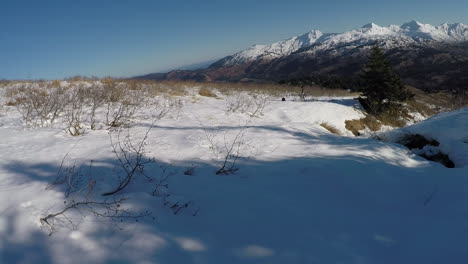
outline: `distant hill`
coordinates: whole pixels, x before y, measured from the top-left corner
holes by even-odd
[[[179,70],[136,77],[140,79],[165,80],[226,81],[277,81],[282,79],[299,78],[321,75],[352,76],[358,74],[367,57],[368,52],[373,45],[378,45],[382,47],[391,62],[407,84],[429,91],[438,90],[468,89],[468,26],[460,23],[433,26],[415,21],[411,21],[400,26],[394,25],[383,27],[371,23],[354,30],[342,33],[323,33],[317,30],[313,30],[305,34],[268,45],[255,45],[248,49],[226,57],[213,63],[207,69],[187,70]]]

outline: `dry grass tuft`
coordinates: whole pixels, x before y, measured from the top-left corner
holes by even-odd
[[[185,87],[173,87],[167,91],[168,95],[173,96],[184,96],[188,95],[187,91]]]
[[[364,122],[363,119],[356,119],[352,120],[346,120],[345,123],[345,128],[353,133],[353,135],[358,136],[360,135],[359,131],[362,130],[364,130],[366,127]]]
[[[217,97],[216,94],[213,93],[211,89],[205,87],[201,87],[199,90],[199,95],[207,97],[212,97],[216,98]]]
[[[319,125],[326,129],[330,132],[336,135],[341,135],[341,132],[334,126],[326,122],[323,122]]]
[[[5,101],[5,106],[14,106],[18,105],[18,102],[14,100],[10,100],[6,102]]]
[[[407,102],[407,107],[410,112],[416,112],[421,114],[424,116],[428,117],[433,115],[437,113],[437,111],[429,106],[427,103],[424,103],[416,100],[412,100],[412,101]]]
[[[52,80],[51,86],[55,88],[60,88],[61,86],[61,81],[59,80],[54,80],[53,82]]]
[[[367,115],[367,116],[361,119],[347,120],[345,122],[345,128],[350,131],[356,136],[357,136],[361,135],[359,131],[363,130],[367,128],[372,131],[378,131],[381,129],[382,125],[380,121],[375,117],[371,115]]]
[[[391,110],[386,112],[374,117],[384,125],[390,126],[393,127],[402,127],[406,125],[407,120],[411,119],[411,117],[408,113],[406,109],[400,110],[402,109],[393,109]]]
[[[370,128],[368,129],[375,132],[380,130],[382,126],[382,125],[377,118],[371,115],[369,115],[362,119],[361,119],[366,127]]]

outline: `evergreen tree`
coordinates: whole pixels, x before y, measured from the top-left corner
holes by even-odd
[[[405,89],[400,77],[394,72],[389,62],[384,56],[382,51],[378,46],[374,46],[371,51],[368,62],[365,66],[361,75],[364,82],[364,86],[362,89],[362,95],[365,97],[359,99],[368,112],[372,114],[380,114],[387,111],[396,109],[401,107],[401,102],[412,99],[413,95]]]

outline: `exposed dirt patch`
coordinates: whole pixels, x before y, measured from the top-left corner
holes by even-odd
[[[410,149],[414,153],[428,160],[438,162],[442,164],[448,168],[454,168],[455,164],[450,159],[448,155],[440,151],[438,148],[440,144],[439,142],[433,139],[430,139],[418,134],[411,134],[405,136],[400,139],[397,143],[404,145]]]
[[[423,148],[427,145],[433,146],[437,146],[441,145],[437,141],[432,139],[428,139],[425,137],[421,135],[417,134],[409,134],[411,135],[407,135],[400,139],[398,143],[404,145],[410,149],[421,149]]]

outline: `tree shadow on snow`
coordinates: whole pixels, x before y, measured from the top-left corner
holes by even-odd
[[[14,225],[19,221],[16,214],[9,214],[1,213],[0,218],[4,226],[0,230],[0,263],[53,263],[53,257],[48,246],[47,239],[43,232],[38,230],[29,232],[25,234],[18,230],[19,227]]]
[[[160,179],[171,173],[167,183],[170,198],[193,202],[189,206],[176,212],[160,197],[152,195],[156,182],[150,182],[145,175],[139,175],[124,193],[129,199],[129,205],[136,210],[150,210],[154,216],[120,223],[89,217],[80,219],[81,224],[73,228],[64,228],[49,237],[46,230],[31,227],[21,231],[22,225],[15,225],[30,216],[24,209],[8,210],[0,215],[5,227],[0,230],[1,260],[5,263],[138,263],[307,263],[435,263],[450,260],[454,261],[468,259],[468,254],[464,247],[468,237],[468,229],[459,230],[468,216],[467,211],[456,209],[466,207],[468,195],[463,188],[466,182],[459,176],[450,181],[426,174],[428,163],[417,158],[410,165],[404,166],[409,157],[390,156],[387,144],[371,140],[340,137],[329,135],[314,136],[302,131],[266,126],[256,126],[251,129],[275,131],[300,139],[303,143],[314,144],[326,141],[330,148],[339,148],[341,152],[349,154],[269,160],[240,159],[237,171],[231,175],[215,175],[217,163],[195,160],[186,160],[170,164],[156,161],[145,166],[145,174]],[[26,185],[39,182],[46,186],[55,180],[58,171],[63,170],[58,163],[13,163],[1,168],[16,178],[13,184]],[[93,161],[91,173],[98,185],[94,198],[99,200],[101,191],[112,189],[118,182],[119,171],[115,159]],[[61,184],[47,190],[37,190],[39,196],[56,195],[50,199],[49,212],[62,208],[66,190]],[[175,130],[199,130],[201,127],[163,127],[158,129]],[[444,168],[435,166],[432,170],[445,172]],[[354,140],[363,140],[365,144],[357,146]],[[383,155],[369,156],[368,151]],[[187,168],[193,168],[192,173],[187,173]]]

